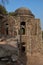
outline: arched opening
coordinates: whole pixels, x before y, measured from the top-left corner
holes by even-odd
[[[21,25],[25,26],[25,22],[23,22],[25,21],[21,22]]]
[[[8,24],[6,22],[6,35],[8,35]]]
[[[26,25],[24,21],[20,23],[21,28],[20,26],[21,32],[20,33],[24,35],[25,33],[25,27]]]
[[[26,47],[22,46],[22,52],[25,52],[25,48]]]
[[[21,50],[24,54],[25,50],[25,42],[22,42],[21,45]]]
[[[25,28],[21,28],[21,33],[24,34],[25,34]]]
[[[8,36],[8,28],[6,28],[6,33]]]

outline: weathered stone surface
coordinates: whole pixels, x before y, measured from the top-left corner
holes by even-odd
[[[13,54],[14,55],[18,55],[17,48],[12,46],[8,44],[3,44],[1,45],[0,43],[0,57],[11,55]]]
[[[8,15],[3,18],[4,19],[1,23],[0,28],[0,34],[2,38],[4,37],[3,41],[4,40],[7,42],[5,43],[14,46],[12,48],[8,46],[6,46],[2,47],[7,49],[5,50],[9,50],[13,52],[12,53],[14,52],[14,54],[16,49],[18,51],[18,60],[19,60],[21,64],[26,65],[43,65],[42,59],[43,55],[42,54],[43,50],[42,47],[43,49],[42,42],[42,35],[41,30],[40,19],[36,19],[34,15],[33,15],[31,11],[26,8],[20,8],[15,11],[15,15],[14,16],[10,16]],[[15,50],[14,48],[15,46],[16,48]],[[0,53],[3,54],[3,52]],[[39,57],[39,62],[38,60]]]

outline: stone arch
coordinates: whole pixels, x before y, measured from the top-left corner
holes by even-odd
[[[25,34],[26,22],[22,21],[20,24],[21,34],[25,35],[23,34]]]
[[[25,42],[21,42],[21,50],[24,54],[25,50]]]
[[[8,36],[9,34],[9,23],[8,22],[4,22],[4,26],[5,32],[5,36]]]
[[[23,21],[22,20],[21,25],[24,25],[25,27],[25,22]]]
[[[9,24],[13,24],[13,26],[16,22],[15,18],[12,16],[8,16],[8,22]]]
[[[8,35],[8,25],[10,24],[6,23],[5,26],[6,26],[5,31],[6,29],[6,35]]]

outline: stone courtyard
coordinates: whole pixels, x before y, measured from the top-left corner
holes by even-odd
[[[29,9],[21,7],[22,8],[19,8],[16,10],[14,15],[13,16],[7,15],[2,16],[4,15],[0,15],[0,57],[3,57],[4,55],[4,57],[8,55],[9,56],[10,55],[11,56],[10,61],[14,60],[15,61],[10,64],[12,65],[43,65],[43,50],[42,35],[41,25],[40,22],[41,24],[40,19],[35,18],[35,16]],[[7,65],[6,63],[5,65]],[[16,64],[15,63],[16,61]]]

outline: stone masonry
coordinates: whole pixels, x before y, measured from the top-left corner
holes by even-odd
[[[16,40],[16,43],[18,43],[18,47],[19,49],[18,50],[19,50],[19,55],[18,55],[18,58],[22,64],[22,65],[29,65],[29,56],[31,56],[34,52],[35,54],[39,52],[39,53],[41,53],[41,50],[42,49],[41,46],[42,44],[41,44],[41,41],[42,41],[42,34],[41,34],[41,25],[40,25],[40,19],[36,19],[35,17],[29,9],[26,8],[23,8],[23,7],[22,8],[18,8],[15,12],[14,16],[7,15],[3,18],[3,21],[2,20],[0,20],[1,25],[0,25],[0,38],[3,38],[4,37],[4,39],[8,40],[7,39],[13,38],[14,40]],[[14,45],[14,42],[13,45]],[[15,41],[14,41],[15,42]]]

